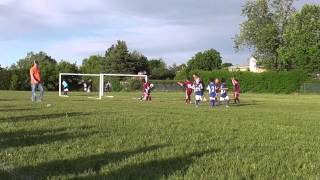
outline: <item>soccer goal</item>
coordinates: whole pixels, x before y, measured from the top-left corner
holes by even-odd
[[[73,95],[75,94],[84,96],[88,96],[88,98],[103,99],[105,92],[109,93],[111,92],[124,91],[139,90],[141,87],[143,78],[147,83],[148,79],[147,75],[122,74],[106,74],[102,73],[98,74],[88,74],[66,73],[59,73],[59,97],[69,97],[68,91],[72,91],[69,93]],[[105,97],[111,97],[110,95]]]

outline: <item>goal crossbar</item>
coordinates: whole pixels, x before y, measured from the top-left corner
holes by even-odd
[[[104,73],[96,74],[90,74],[72,73],[59,73],[59,96],[62,96],[62,92],[61,94],[62,88],[62,76],[90,76],[99,77],[99,95],[98,99],[102,99],[102,98],[104,94],[104,76],[108,76],[125,77],[143,77],[147,83],[148,79],[148,77],[147,75],[143,75],[125,74],[108,74]]]

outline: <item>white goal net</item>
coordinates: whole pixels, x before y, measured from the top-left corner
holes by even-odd
[[[63,97],[67,97],[76,95],[86,96],[90,98],[103,99],[105,92],[118,91],[122,91],[139,90],[142,84],[142,80],[148,81],[147,75],[122,74],[106,74],[102,73],[98,74],[89,74],[67,73],[59,73],[59,96]],[[70,90],[70,95],[69,93]]]

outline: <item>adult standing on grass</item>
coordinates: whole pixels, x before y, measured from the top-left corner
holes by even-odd
[[[39,62],[38,61],[34,61],[33,65],[30,69],[30,75],[31,83],[32,95],[31,99],[33,102],[38,101],[38,102],[42,101],[43,96],[44,92],[43,87],[41,83],[41,75],[39,66]],[[36,94],[36,90],[37,88],[40,92],[39,98],[37,98]]]

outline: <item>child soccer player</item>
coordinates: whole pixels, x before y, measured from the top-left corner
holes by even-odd
[[[145,79],[142,80],[143,86],[143,95],[142,99],[146,101],[151,101],[151,98],[150,91],[152,87],[149,83],[145,81]]]
[[[192,84],[188,78],[185,82],[178,82],[178,85],[183,86],[185,89],[185,103],[187,104],[191,104],[191,100],[192,88]]]
[[[202,92],[203,88],[202,83],[199,81],[194,81],[193,87],[195,95],[195,101],[196,107],[198,107],[200,102],[201,100],[202,102],[203,90]]]
[[[233,86],[234,98],[234,102],[235,104],[240,103],[240,87],[238,79],[233,78],[231,79]]]
[[[225,80],[224,78],[221,79],[220,94],[220,102],[218,103],[223,102],[224,102],[225,105],[228,109],[229,105],[229,98],[227,94],[227,92],[228,88],[226,87]]]
[[[207,85],[207,89],[209,92],[210,107],[213,108],[215,106],[216,92],[216,85],[214,79],[210,79],[210,82],[208,86]]]
[[[69,89],[68,88],[68,84],[66,80],[63,80],[62,84],[63,88],[64,96],[68,96]]]

